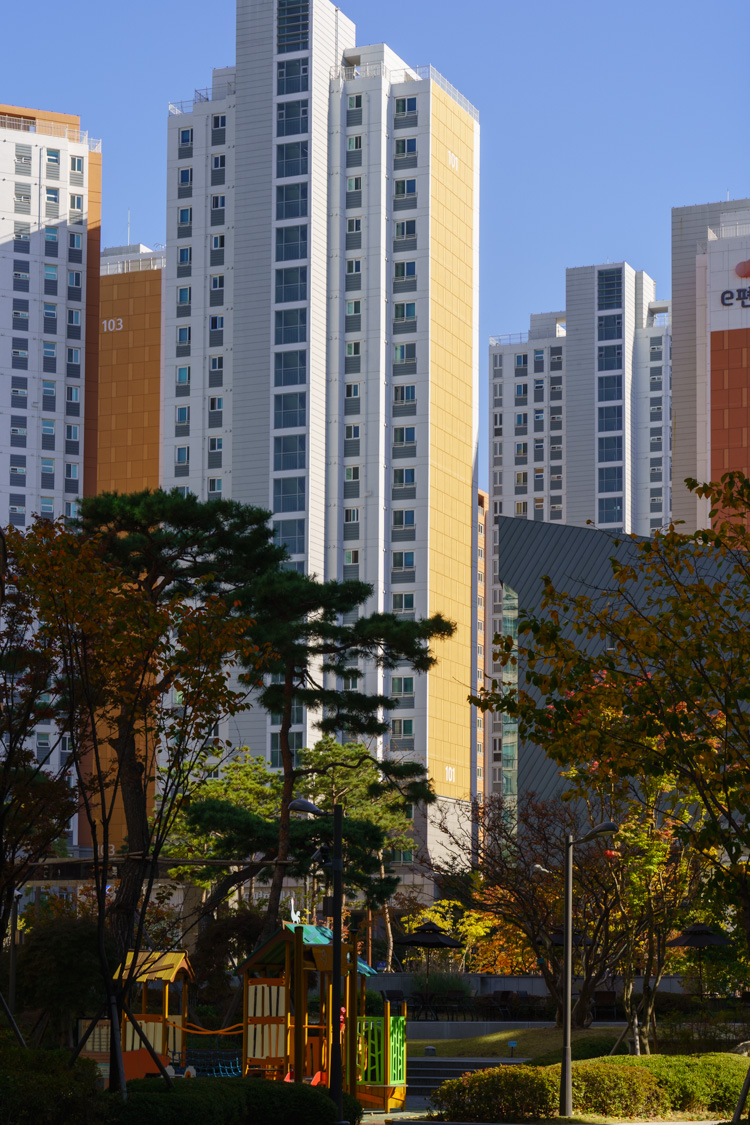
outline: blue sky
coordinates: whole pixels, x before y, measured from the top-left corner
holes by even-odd
[[[669,296],[670,207],[750,195],[747,77],[750,18],[746,3],[713,5],[697,0],[531,2],[422,0],[341,0],[341,9],[357,23],[359,43],[385,41],[411,65],[432,63],[479,108],[481,128],[481,374],[485,372],[484,345],[490,333],[524,331],[529,312],[559,309],[564,303],[564,267],[624,259],[655,277],[658,297]],[[33,49],[6,53],[0,73],[0,101],[80,113],[84,127],[104,142],[103,242],[108,245],[125,243],[128,207],[132,214],[131,238],[153,245],[164,240],[166,104],[209,84],[211,67],[234,62],[234,0],[130,1],[127,5],[79,0],[74,15],[44,0],[33,9],[42,30],[31,38]],[[2,15],[5,42],[30,44],[28,16],[23,5],[9,5]]]

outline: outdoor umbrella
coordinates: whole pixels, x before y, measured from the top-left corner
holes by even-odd
[[[426,950],[426,974],[425,1005],[429,1005],[429,987],[430,953],[433,949],[460,949],[462,944],[454,939],[432,922],[427,922],[416,928],[412,933],[396,939],[396,943],[414,948],[420,948]]]
[[[731,940],[719,931],[713,930],[704,923],[693,923],[680,934],[666,943],[668,947],[685,948],[693,948],[698,950],[699,981],[700,998],[703,999],[702,965],[702,952],[704,948],[726,946],[731,945]]]

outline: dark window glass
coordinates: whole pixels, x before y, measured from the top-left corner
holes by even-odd
[[[622,375],[598,376],[598,401],[622,400],[622,392]]]
[[[282,95],[308,91],[309,60],[305,58],[285,61],[277,63],[277,94]]]
[[[274,536],[278,545],[286,547],[290,555],[304,553],[305,529],[305,519],[290,519],[285,520],[274,521],[273,527],[274,531]]]
[[[623,486],[623,470],[622,466],[609,466],[604,468],[600,467],[598,471],[599,489],[600,492],[622,492]]]
[[[288,53],[307,49],[309,45],[309,0],[278,0],[277,11],[277,53]]]
[[[295,351],[275,353],[275,367],[274,378],[275,386],[292,386],[306,383],[306,354],[305,350]]]
[[[305,477],[285,477],[274,480],[273,485],[274,490],[273,501],[273,513],[302,511],[305,507]]]
[[[598,371],[617,370],[622,368],[622,344],[604,345],[598,347]]]
[[[599,499],[599,523],[621,523],[623,518],[623,502],[622,497],[605,497]]]
[[[291,267],[275,271],[275,303],[282,303],[296,301],[303,301],[307,299],[307,267]]]
[[[600,462],[618,461],[622,460],[623,445],[621,436],[611,437],[600,437],[598,440],[598,458]]]
[[[301,427],[305,425],[306,419],[306,391],[296,393],[278,394],[274,396],[274,428],[284,428]]]
[[[598,310],[622,308],[622,268],[598,270]]]
[[[302,434],[274,436],[274,471],[306,469],[306,435]]]
[[[598,340],[601,341],[622,339],[622,314],[611,314],[598,317]]]
[[[308,229],[306,225],[277,228],[276,233],[276,261],[294,260],[307,257],[307,237]]]
[[[607,406],[598,408],[598,431],[617,430],[622,429],[622,406]]]
[[[277,220],[306,217],[308,213],[308,187],[306,183],[296,184],[278,185],[276,191],[276,216]]]
[[[308,175],[308,141],[301,141],[277,145],[277,164],[276,173],[278,178],[304,175]]]

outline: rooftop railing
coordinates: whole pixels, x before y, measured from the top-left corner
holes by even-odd
[[[479,112],[469,101],[432,66],[409,67],[398,70],[391,70],[383,63],[368,63],[363,65],[332,67],[330,74],[332,80],[349,81],[362,78],[385,77],[391,85],[413,81],[431,80],[440,87],[463,109],[475,120],[479,120]]]
[[[174,102],[170,102],[168,106],[169,115],[189,114],[193,112],[195,105],[213,101],[223,100],[236,93],[236,85],[233,81],[210,88],[200,89],[195,89],[193,99]]]
[[[735,222],[731,223],[722,223],[716,228],[708,227],[708,241],[712,241],[726,238],[741,237],[747,237],[750,233],[750,223],[744,222]]]
[[[497,336],[490,336],[490,346],[500,346],[519,343],[527,343],[529,339],[529,332],[523,332],[522,333],[495,335]]]
[[[0,128],[17,130],[21,132],[50,136],[88,146],[90,151],[100,153],[102,141],[89,138],[88,132],[76,129],[63,123],[4,115],[0,115]]]
[[[100,276],[164,269],[166,265],[166,255],[158,254],[145,258],[139,258],[111,261],[102,260],[100,266]]]

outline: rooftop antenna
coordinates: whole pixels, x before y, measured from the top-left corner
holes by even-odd
[[[130,240],[131,218],[131,212],[129,208],[127,214],[127,245],[130,246]]]
[[[729,201],[730,199],[730,192],[728,188],[727,190],[726,197],[726,201]]]

